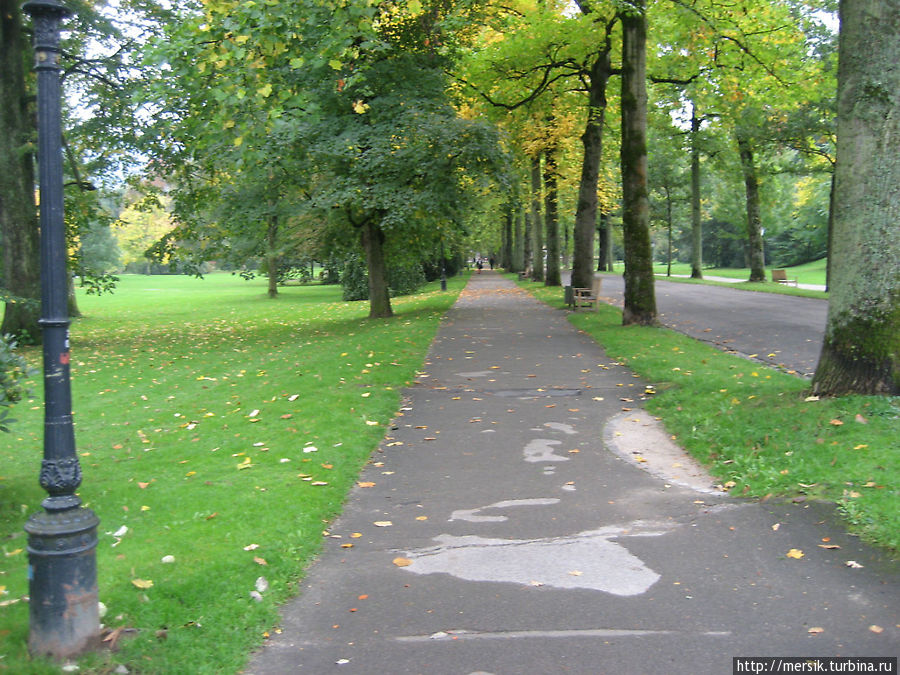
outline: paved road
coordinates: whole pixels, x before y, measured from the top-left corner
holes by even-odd
[[[406,393],[406,402],[338,520],[332,524],[320,559],[309,569],[298,598],[285,607],[281,627],[244,671],[254,675],[317,674],[537,675],[562,673],[699,675],[732,672],[732,656],[897,656],[900,639],[900,568],[844,533],[828,508],[807,504],[748,501],[658,478],[620,457],[619,432],[650,445],[657,442],[623,398],[639,400],[644,384],[568,323],[564,313],[541,304],[495,273],[476,275],[444,321],[428,358],[427,370]]]
[[[754,358],[785,370],[792,370],[804,377],[811,377],[818,363],[827,317],[827,300],[740,290],[725,287],[669,282],[656,278],[657,308],[663,323],[682,332],[721,348]],[[623,277],[616,275],[603,275],[602,295],[621,307],[624,288]]]

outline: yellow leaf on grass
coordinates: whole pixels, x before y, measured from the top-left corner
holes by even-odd
[[[140,589],[148,589],[154,586],[153,580],[136,579],[132,579],[131,582],[133,585]]]
[[[263,558],[262,557],[254,556],[253,561],[254,559],[254,562],[262,566],[266,566],[268,565],[267,561]]]
[[[804,557],[804,553],[800,549],[793,548],[788,551],[786,555],[788,558],[799,559]]]

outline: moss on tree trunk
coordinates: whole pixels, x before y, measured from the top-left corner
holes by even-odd
[[[758,178],[751,144],[747,137],[739,132],[737,138],[745,186],[745,195],[747,218],[748,261],[750,269],[749,282],[762,282],[766,280],[761,222]]]
[[[897,0],[861,3],[841,1],[840,64],[838,74],[838,120],[829,278],[829,312],[822,353],[813,381],[813,392],[821,394],[900,394],[900,153],[896,150],[900,132],[900,56],[900,17]]]
[[[632,324],[651,325],[657,322],[654,281],[652,265],[652,249],[649,228],[649,204],[647,180],[646,53],[646,23],[643,0],[639,0],[634,11],[622,15],[623,51],[621,85],[622,134],[621,161],[623,192],[623,228],[625,251],[625,281],[623,322],[626,326]]]

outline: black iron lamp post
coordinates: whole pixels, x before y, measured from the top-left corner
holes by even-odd
[[[62,141],[59,51],[60,24],[71,12],[57,0],[29,0],[22,7],[33,19],[38,118],[41,248],[43,358],[45,395],[44,444],[39,482],[49,495],[42,503],[45,512],[32,514],[25,526],[28,536],[30,615],[29,648],[32,654],[66,658],[84,651],[99,641],[98,596],[96,578],[97,517],[90,509],[84,508],[75,492],[81,482],[81,471],[75,448],[70,387],[68,293],[63,205]]]
[[[440,279],[441,285],[441,291],[446,291],[447,289],[446,269],[444,251],[443,238],[440,243],[441,269],[441,275]]]

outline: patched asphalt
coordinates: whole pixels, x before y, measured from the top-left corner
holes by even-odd
[[[609,423],[639,412],[645,384],[569,324],[564,313],[541,304],[496,273],[476,274],[445,318],[417,383],[406,391],[404,407],[361,477],[347,504],[302,583],[300,595],[284,607],[282,623],[244,670],[253,675],[296,673],[526,674],[559,673],[727,673],[735,656],[897,656],[900,643],[900,565],[845,533],[828,504],[746,501],[653,474],[612,451],[616,435]]]

